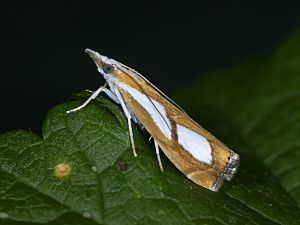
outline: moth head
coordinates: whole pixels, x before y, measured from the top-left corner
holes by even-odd
[[[108,58],[108,57],[101,55],[97,52],[94,51],[90,49],[86,49],[85,52],[92,58],[94,62],[97,66],[100,73],[105,76],[110,74],[114,72],[115,68],[115,67],[113,64],[113,60]]]

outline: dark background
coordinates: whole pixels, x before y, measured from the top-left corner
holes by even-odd
[[[96,4],[84,4],[78,1],[53,3],[52,1],[43,1],[37,4],[20,3],[1,7],[1,70],[0,83],[1,99],[0,132],[21,128],[40,132],[42,122],[48,111],[54,106],[66,101],[72,92],[84,89],[94,90],[105,82],[97,72],[96,68],[84,51],[88,47],[134,68],[142,73],[160,89],[171,95],[172,89],[187,85],[200,76],[213,69],[230,67],[250,57],[271,54],[279,43],[283,41],[300,26],[300,7],[292,6],[286,2],[284,6],[280,5],[247,5],[223,3],[223,1],[214,1],[210,4],[192,5],[182,2],[177,5],[158,5],[152,1],[147,4],[108,4],[109,1],[100,1]]]

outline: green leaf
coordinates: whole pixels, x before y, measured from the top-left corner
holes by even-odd
[[[256,161],[251,162],[248,157],[250,155],[256,158],[271,172],[271,176],[278,180],[276,186],[281,186],[284,190],[283,194],[288,195],[294,200],[283,200],[280,204],[286,204],[292,201],[296,203],[300,215],[300,122],[300,31],[278,49],[270,60],[263,59],[250,61],[228,71],[215,71],[205,78],[197,82],[193,86],[181,91],[184,95],[178,93],[178,102],[188,110],[196,120],[205,125],[208,129],[217,134],[232,148],[241,153],[241,168],[245,161],[252,163],[252,167],[256,167]],[[239,138],[233,131],[233,127],[239,132]],[[241,139],[245,142],[245,146],[240,146]],[[281,223],[287,224],[290,222],[282,220]],[[263,181],[262,185],[266,185],[267,181]],[[262,170],[259,174],[266,172]]]
[[[300,224],[300,192],[299,181],[300,173],[298,136],[300,129],[300,101],[298,97],[300,84],[300,35],[298,34],[280,48],[272,60],[260,60],[249,62],[229,71],[218,71],[185,90],[180,90],[184,95],[178,94],[179,103],[200,123],[241,155],[241,163],[236,177],[224,185],[219,193],[214,193],[191,182],[172,165],[166,157],[161,158],[166,172],[161,173],[158,167],[153,146],[148,143],[146,135],[139,129],[134,129],[138,157],[133,157],[129,139],[126,121],[118,106],[101,97],[80,111],[67,115],[66,111],[81,104],[86,95],[81,93],[74,101],[60,105],[50,111],[44,123],[42,138],[29,131],[14,131],[0,135],[0,224],[10,225],[33,224],[65,225],[70,224],[143,225],[154,224],[171,225],[222,224]],[[61,164],[67,166],[69,170],[62,170]]]

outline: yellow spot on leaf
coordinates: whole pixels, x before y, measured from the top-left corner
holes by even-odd
[[[97,167],[96,166],[92,166],[91,169],[95,172],[97,172]]]
[[[85,218],[91,218],[91,214],[88,212],[86,211],[82,213],[82,216]]]
[[[0,212],[0,219],[6,219],[10,216],[8,214],[4,212]]]
[[[63,163],[56,165],[54,169],[54,174],[56,177],[63,178],[69,175],[71,171],[71,169],[72,169],[70,165],[66,163]]]

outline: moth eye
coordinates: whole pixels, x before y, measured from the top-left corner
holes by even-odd
[[[114,69],[114,67],[113,66],[109,64],[105,64],[103,67],[103,71],[107,74],[112,72]]]

